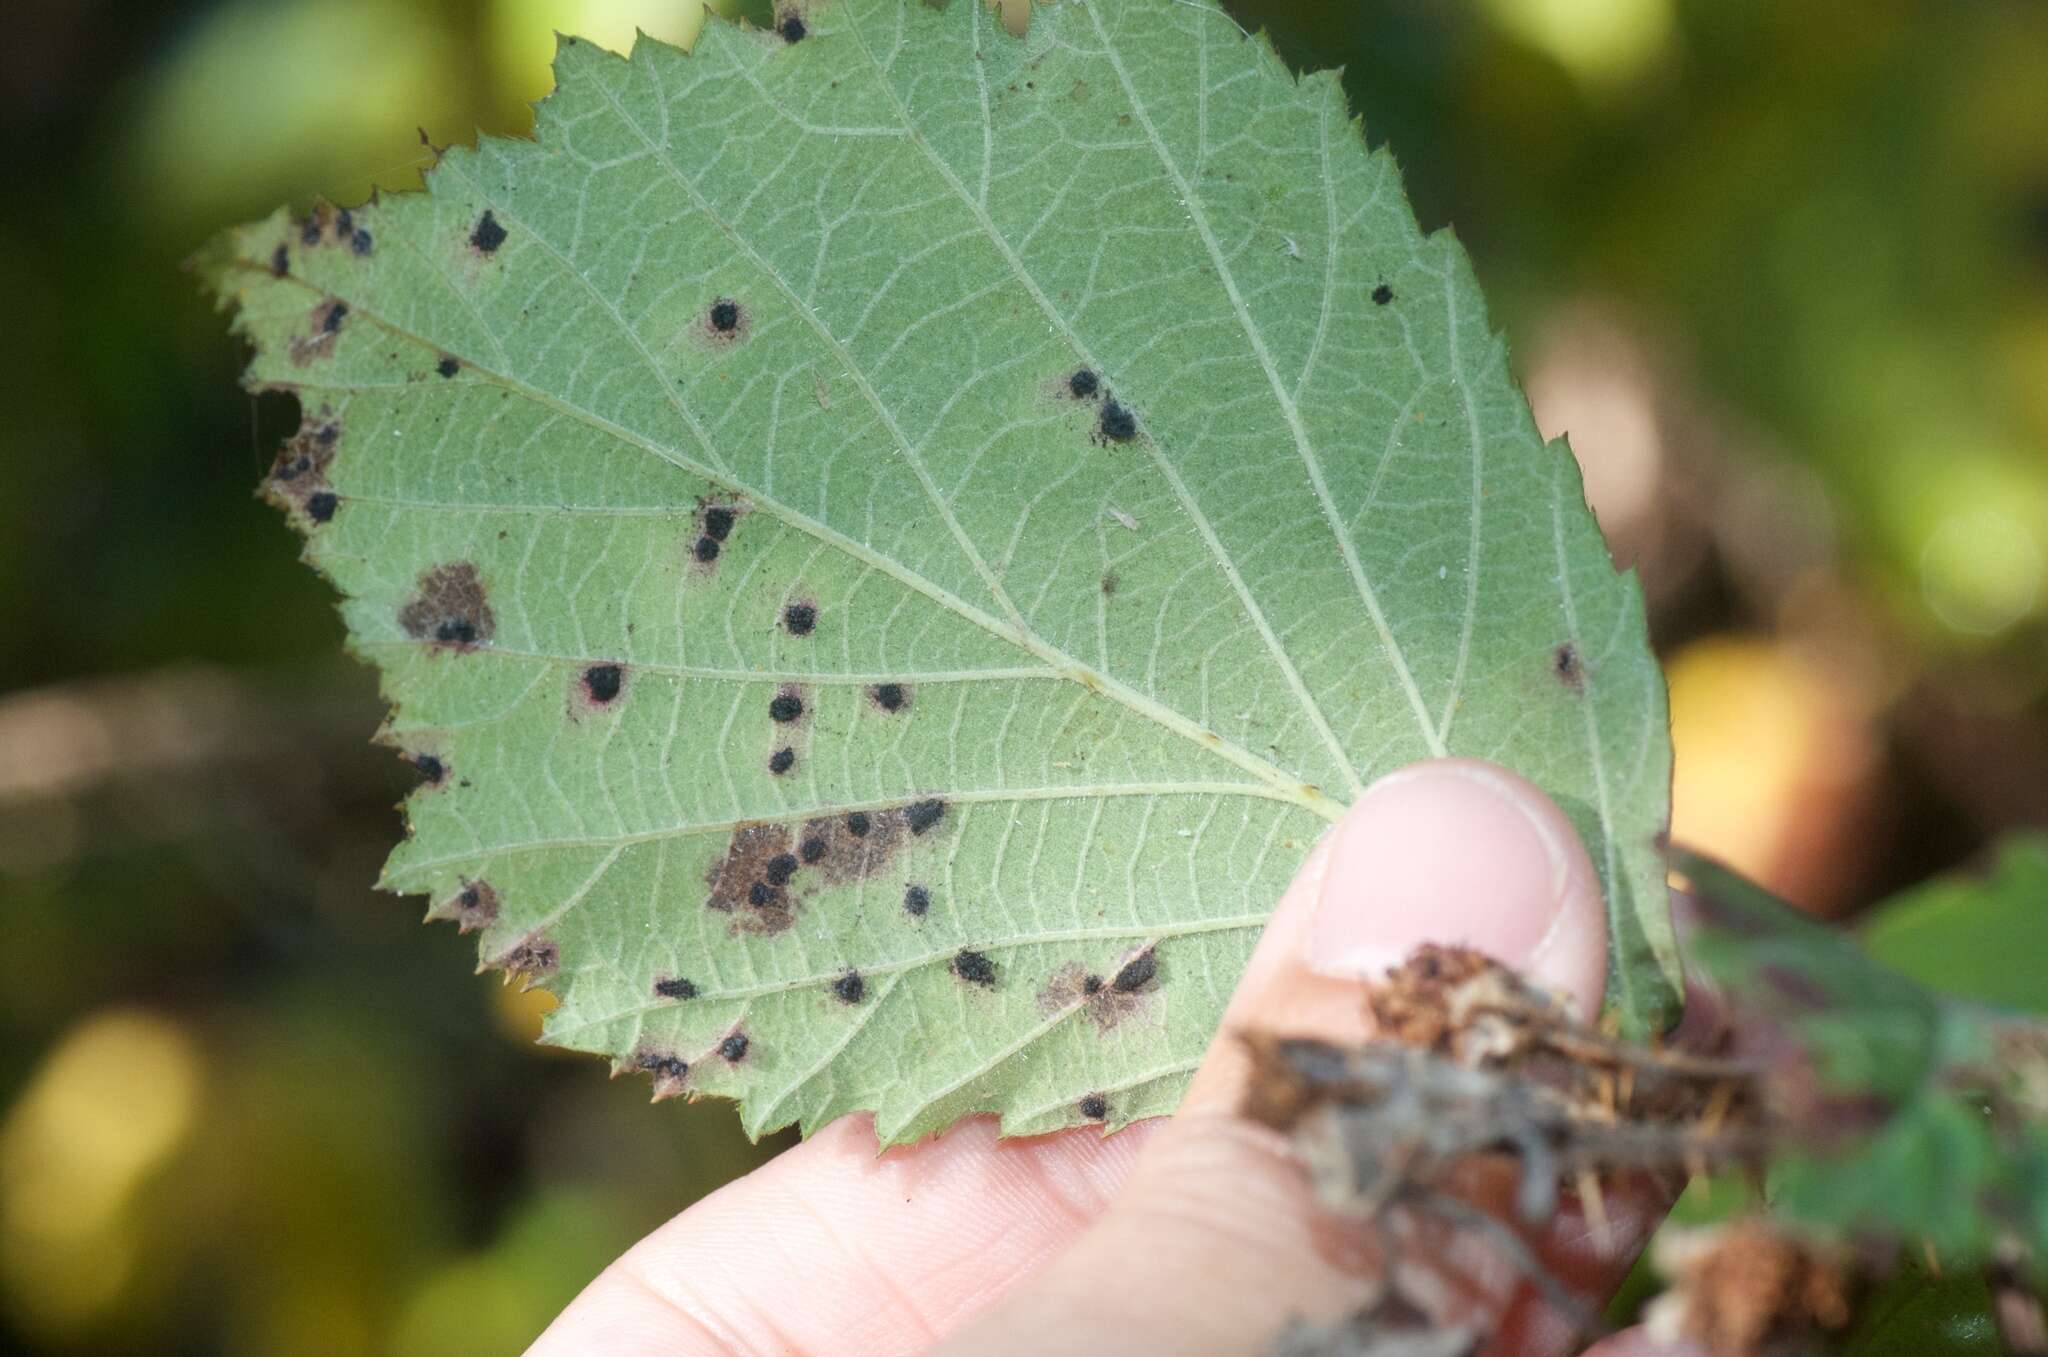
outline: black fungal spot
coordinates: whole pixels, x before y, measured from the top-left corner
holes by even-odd
[[[487,209],[483,213],[469,237],[469,244],[484,255],[494,254],[507,239],[508,233],[495,217],[493,212]]]
[[[685,978],[668,977],[657,979],[654,986],[654,992],[658,997],[677,1000],[687,1000],[695,998],[698,992],[696,985],[690,980]]]
[[[461,366],[459,360],[451,356],[443,356],[436,365],[436,371],[442,378],[452,378],[456,376]]]
[[[929,910],[931,901],[929,891],[923,885],[910,885],[905,892],[903,906],[906,912],[914,917],[923,917]]]
[[[905,810],[906,820],[913,834],[922,835],[937,824],[943,818],[945,811],[945,802],[935,799],[928,799],[914,803]]]
[[[439,758],[431,754],[420,753],[411,756],[411,763],[427,785],[438,785],[445,775],[445,766]]]
[[[1099,391],[1099,379],[1093,369],[1081,368],[1073,372],[1068,379],[1068,388],[1072,396],[1078,399],[1092,398]]]
[[[712,303],[706,315],[707,323],[713,332],[723,335],[731,335],[737,332],[743,320],[743,313],[738,303],[730,299],[720,298]]]
[[[772,754],[767,765],[771,774],[780,775],[787,773],[794,765],[797,759],[792,748],[784,747]]]
[[[865,981],[858,971],[849,970],[833,982],[832,991],[835,997],[845,1004],[851,1005],[860,1003],[865,996],[866,990]]]
[[[618,697],[623,685],[623,667],[617,664],[600,664],[590,666],[584,670],[581,681],[586,694],[592,702],[601,705],[609,703]]]
[[[721,543],[725,541],[730,533],[736,518],[734,511],[730,507],[714,505],[705,510],[703,516],[703,532],[705,536]]]
[[[1104,983],[1099,975],[1089,974],[1083,979],[1081,988],[1084,994],[1093,996],[1102,990]]]
[[[756,908],[766,908],[776,903],[779,897],[776,888],[764,880],[756,880],[749,885],[748,903]]]
[[[793,603],[785,607],[782,618],[784,627],[790,634],[798,636],[807,636],[813,631],[817,618],[816,608],[811,604]]]
[[[898,712],[909,704],[909,696],[907,690],[901,685],[893,682],[876,685],[869,689],[870,698],[881,710],[891,713]]]
[[[347,240],[354,230],[353,214],[351,209],[344,208],[340,210],[336,217],[335,226],[336,239]]]
[[[337,299],[327,305],[325,314],[320,325],[321,331],[326,334],[332,334],[338,331],[349,312],[347,304]]]
[[[637,1055],[636,1062],[639,1068],[655,1075],[658,1080],[681,1081],[687,1077],[689,1067],[686,1061],[675,1055],[645,1050]]]
[[[1101,593],[1106,597],[1113,597],[1117,592],[1120,585],[1120,579],[1116,572],[1112,570],[1104,573],[1099,579],[1098,586]]]
[[[270,263],[270,268],[274,277],[283,278],[289,274],[289,256],[288,247],[281,242],[273,252]]]
[[[1130,410],[1112,398],[1104,404],[1098,423],[1098,436],[1105,442],[1127,443],[1137,435],[1137,425],[1135,417]]]
[[[373,251],[373,238],[371,233],[365,229],[357,228],[349,237],[349,242],[352,252],[358,256],[367,256]]]
[[[802,41],[807,35],[807,27],[801,17],[793,12],[784,15],[776,25],[776,32],[788,43],[792,44]]]
[[[1394,292],[1390,285],[1382,282],[1371,292],[1371,299],[1376,305],[1383,306],[1390,304],[1395,298]]]
[[[720,540],[707,535],[698,538],[693,549],[695,559],[703,563],[708,563],[716,560],[721,552]]]
[[[801,717],[804,711],[804,705],[800,697],[791,692],[782,692],[771,700],[768,709],[771,719],[778,723],[790,723]]]
[[[1109,1109],[1107,1101],[1102,1094],[1090,1094],[1083,1097],[1076,1108],[1085,1119],[1100,1121],[1106,1119]]]
[[[750,1046],[750,1039],[745,1033],[735,1032],[724,1038],[719,1045],[719,1054],[730,1063],[736,1063],[744,1059]]]
[[[1112,987],[1117,993],[1128,994],[1138,991],[1153,979],[1157,972],[1156,952],[1148,948],[1120,968],[1112,981]]]
[[[319,245],[322,238],[323,226],[318,212],[309,216],[301,223],[300,236],[302,244],[310,247]]]
[[[783,886],[795,875],[799,868],[798,858],[793,854],[785,852],[772,857],[765,866],[764,880],[774,886]]]
[[[331,520],[338,506],[338,497],[334,492],[322,490],[314,493],[307,498],[305,506],[308,515],[315,523],[325,523]]]
[[[991,988],[996,984],[996,968],[994,962],[983,953],[971,950],[962,950],[952,959],[951,970],[963,981]]]
[[[420,577],[417,595],[400,609],[399,623],[408,636],[467,651],[489,640],[494,632],[494,617],[475,566],[466,560],[435,566]]]
[[[866,812],[855,811],[846,815],[845,824],[848,833],[857,838],[864,837],[869,833],[871,826],[870,816]]]
[[[1552,670],[1558,680],[1574,693],[1582,693],[1584,688],[1584,671],[1574,645],[1568,642],[1558,646],[1553,653]]]
[[[822,837],[812,836],[803,840],[800,849],[801,860],[808,864],[814,864],[822,860],[829,851],[828,845]]]

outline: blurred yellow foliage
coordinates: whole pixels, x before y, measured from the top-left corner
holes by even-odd
[[[497,0],[489,9],[489,41],[496,79],[500,88],[525,100],[536,100],[553,87],[552,66],[556,34],[572,34],[619,53],[629,52],[639,32],[685,48],[693,44],[704,20],[705,7],[701,0]]]
[[[88,1326],[120,1295],[140,1263],[132,1208],[137,1192],[186,1140],[192,1128],[203,1081],[201,1055],[185,1031],[164,1017],[142,1011],[120,1010],[97,1013],[79,1023],[52,1048],[0,1126],[0,1273],[16,1313],[49,1331],[63,1335]]]
[[[1829,671],[1801,650],[1761,638],[1721,635],[1692,643],[1667,663],[1674,748],[1672,838],[1722,860],[1797,903],[1814,909],[1834,904],[1845,872],[1854,872],[1854,855],[1843,855],[1843,842],[1873,763],[1867,718],[1868,700],[1846,673]]]

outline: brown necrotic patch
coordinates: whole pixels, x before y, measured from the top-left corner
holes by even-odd
[[[763,822],[743,825],[734,830],[725,850],[706,872],[706,908],[734,916],[734,929],[775,935],[787,929],[794,920],[797,901],[787,886],[792,874],[783,870],[785,862],[795,862],[793,833],[787,824]]]
[[[884,872],[908,843],[941,823],[944,803],[933,799],[902,806],[812,818],[796,826],[775,822],[754,822],[735,829],[723,853],[706,869],[707,908],[732,916],[735,930],[772,934],[787,930],[804,900],[817,889],[868,879]]]
[[[854,811],[842,816],[822,817],[805,822],[800,837],[800,860],[819,872],[826,883],[833,884],[869,878],[888,867],[907,835],[907,824],[900,810],[888,809],[876,811]]]
[[[349,311],[347,304],[340,299],[329,297],[314,305],[309,314],[307,332],[293,338],[288,348],[288,358],[294,366],[303,367],[331,355]]]
[[[315,508],[316,501],[331,503],[334,498],[327,474],[334,458],[341,434],[341,427],[324,413],[319,417],[304,419],[293,436],[282,445],[272,464],[264,484],[264,495],[280,507],[300,510],[316,521],[321,521]]]
[[[1060,967],[1036,993],[1035,1002],[1040,1012],[1049,1017],[1079,1009],[1084,1013],[1099,1031],[1109,1031],[1143,1006],[1146,996],[1142,992],[1120,990],[1076,961]]]
[[[466,653],[489,641],[495,630],[495,620],[476,568],[470,561],[457,561],[434,566],[420,576],[416,595],[399,609],[398,622],[409,637]]]
[[[559,969],[560,957],[558,945],[543,932],[537,930],[522,937],[503,953],[486,964],[491,968],[500,969],[520,979],[527,987],[552,975]]]
[[[430,919],[456,922],[460,933],[466,934],[486,927],[495,921],[499,913],[499,898],[497,892],[487,881],[466,879],[453,895],[435,905],[428,915]]]

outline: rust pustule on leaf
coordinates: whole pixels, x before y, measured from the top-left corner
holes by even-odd
[[[409,637],[467,653],[491,639],[496,623],[475,565],[465,560],[434,566],[420,577],[417,594],[401,608],[397,619]]]

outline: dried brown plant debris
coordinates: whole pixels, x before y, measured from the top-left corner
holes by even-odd
[[[1375,1231],[1392,1263],[1383,1272],[1384,1294],[1374,1306],[1334,1329],[1293,1329],[1276,1352],[1385,1353],[1460,1351],[1444,1327],[1424,1330],[1431,1345],[1386,1318],[1387,1305],[1407,1302],[1419,1258],[1402,1244],[1431,1223],[1471,1237],[1503,1258],[1585,1337],[1599,1327],[1592,1309],[1549,1272],[1518,1229],[1480,1209],[1464,1192],[1466,1183],[1507,1172],[1517,1185],[1513,1212],[1525,1226],[1543,1226],[1556,1215],[1565,1184],[1576,1184],[1590,1224],[1601,1229],[1600,1176],[1631,1169],[1671,1177],[1711,1165],[1750,1162],[1763,1148],[1756,1081],[1748,1066],[1619,1041],[1579,1021],[1565,1006],[1477,952],[1425,945],[1395,970],[1369,1000],[1380,1038],[1354,1048],[1265,1033],[1243,1034],[1252,1064],[1242,1114],[1292,1136],[1323,1209]]]
[[[1702,1229],[1659,1233],[1652,1259],[1671,1285],[1646,1308],[1645,1319],[1648,1335],[1662,1344],[1689,1341],[1723,1357],[1743,1357],[1789,1347],[1816,1333],[1842,1329],[1851,1318],[1851,1261],[1842,1250],[1792,1235],[1760,1218],[1752,1217]]]

